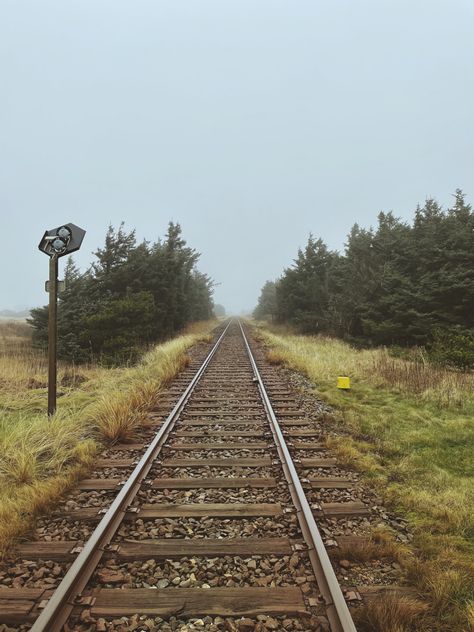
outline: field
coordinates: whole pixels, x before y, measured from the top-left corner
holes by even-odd
[[[314,385],[315,394],[334,407],[333,421],[335,432],[327,441],[342,461],[360,470],[369,484],[374,485],[387,504],[408,519],[414,536],[412,552],[401,557],[404,574],[430,604],[431,618],[424,630],[444,630],[463,632],[474,629],[474,511],[473,458],[474,374],[444,370],[426,362],[421,352],[415,350],[407,360],[394,357],[385,349],[357,350],[338,340],[322,337],[296,336],[287,331],[259,326],[260,336],[268,346],[268,358],[275,363],[285,365],[306,375]],[[351,376],[351,391],[337,391],[336,380],[338,375]]]
[[[31,330],[25,323],[0,322],[0,555],[4,553],[14,541],[32,527],[35,515],[45,510],[82,475],[86,474],[102,442],[111,443],[128,438],[150,409],[155,405],[168,382],[190,361],[186,351],[199,341],[207,341],[215,322],[211,321],[194,325],[181,336],[157,346],[147,352],[135,367],[110,369],[95,365],[60,365],[58,373],[58,409],[53,418],[48,419],[45,412],[47,404],[47,368],[46,357],[31,348]]]

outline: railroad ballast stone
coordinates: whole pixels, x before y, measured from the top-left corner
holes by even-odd
[[[157,489],[144,485],[133,502],[134,506],[169,503],[280,503],[284,510],[283,516],[230,519],[208,517],[143,519],[139,515],[121,525],[114,540],[117,544],[152,539],[236,538],[277,537],[302,538],[277,453],[249,366],[234,329],[223,343],[191,398],[188,412],[184,410],[174,428],[181,436],[171,435],[151,470],[149,478],[198,478],[207,477],[276,478],[277,487],[270,489],[249,488],[215,489]],[[213,558],[186,557],[172,560],[154,560],[126,563],[111,556],[100,563],[89,587],[166,589],[177,588],[184,591],[196,587],[204,590],[219,587],[297,586],[306,597],[307,617],[264,615],[236,617],[222,616],[191,617],[183,620],[174,616],[164,618],[135,614],[120,618],[93,617],[87,607],[69,629],[77,632],[143,630],[272,630],[329,631],[329,626],[312,569],[305,551],[283,556],[260,555]],[[301,478],[332,476],[349,480],[352,484],[343,488],[307,488],[308,499],[312,504],[362,501],[370,510],[370,515],[340,518],[322,517],[319,521],[323,537],[328,540],[344,535],[365,535],[381,523],[392,528],[400,539],[410,539],[406,523],[386,510],[373,491],[361,486],[357,473],[332,462],[333,455],[324,446],[325,436],[335,434],[334,425],[328,421],[331,409],[314,397],[314,387],[304,378],[284,368],[271,366],[266,362],[263,350],[254,340],[251,344],[271,397],[274,392],[275,407]],[[176,381],[143,428],[138,430],[133,444],[113,447],[104,451],[89,478],[124,480],[179,396],[179,392],[190,379],[209,347],[203,345],[192,352],[193,362]],[[54,516],[38,521],[35,537],[46,542],[87,540],[95,525],[68,518],[65,513],[90,508],[105,509],[113,502],[114,489],[75,490],[58,506]],[[0,587],[55,586],[71,564],[47,561],[12,560],[0,572]],[[390,560],[372,560],[362,563],[341,559],[334,561],[335,572],[342,584],[390,584],[398,579],[400,568]],[[253,467],[206,465],[209,459],[256,459],[269,456],[271,465]],[[200,459],[199,466],[163,467],[165,459]],[[326,467],[302,467],[298,459],[327,459]],[[216,441],[236,446],[217,450],[211,433],[224,433]],[[246,449],[244,444],[267,443],[269,448]],[[28,629],[29,625],[6,628],[1,632]],[[196,449],[180,449],[179,444],[198,444]]]

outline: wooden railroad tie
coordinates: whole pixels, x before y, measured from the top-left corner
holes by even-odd
[[[251,419],[253,420],[237,418],[232,420],[227,419],[213,420],[194,419],[188,420],[183,419],[179,421],[179,427],[194,426],[209,426],[213,428],[217,426],[224,426],[228,425],[237,426],[257,426],[268,427],[266,420],[260,419]]]
[[[133,507],[126,512],[124,520],[133,521],[137,519],[154,519],[178,517],[198,517],[241,518],[267,516],[278,516],[282,515],[281,505],[277,503],[236,503],[160,504],[143,504],[139,510]],[[107,509],[83,508],[67,512],[62,512],[58,518],[81,522],[86,521],[99,521]]]
[[[276,487],[276,480],[270,477],[264,478],[237,477],[233,478],[227,477],[220,477],[216,478],[164,478],[152,480],[151,488],[166,489],[191,489],[246,488],[263,488]],[[101,478],[97,479],[82,479],[78,484],[78,489],[83,490],[112,490],[117,491],[123,483],[123,480],[119,478]]]
[[[315,516],[326,517],[334,517],[353,516],[351,517],[365,516],[371,513],[365,504],[359,501],[352,501],[354,502],[330,503],[320,503],[311,505]]]
[[[97,460],[94,465],[96,469],[105,468],[126,468],[131,467],[137,463],[136,459],[129,458],[125,459],[117,459],[103,458]]]
[[[147,589],[126,589],[122,590],[102,589],[93,593],[97,597],[91,608],[91,617],[117,617],[126,616],[133,612],[139,612],[146,615],[167,617],[177,615],[183,618],[198,616],[224,616],[237,617],[264,614],[308,615],[300,587],[283,587],[271,588],[249,587],[229,588],[171,588],[151,590]]]
[[[261,555],[281,556],[292,555],[296,543],[299,547],[302,542],[283,537],[265,538],[250,537],[246,538],[230,538],[180,539],[174,538],[150,539],[133,542],[128,541],[120,543],[104,553],[105,558],[116,558],[120,560],[137,560],[178,558],[185,557],[216,557],[230,555],[246,556]],[[29,560],[71,561],[79,554],[85,544],[81,541],[58,542],[33,542],[20,545],[15,550],[16,559]]]
[[[180,450],[184,451],[203,450],[262,450],[270,448],[268,442],[256,442],[252,443],[236,442],[229,442],[197,443],[186,443],[173,443],[168,446],[170,449],[178,451]]]
[[[177,459],[166,459],[161,462],[161,467],[194,467],[198,468],[209,467],[264,467],[272,465],[272,460],[268,455],[256,458],[216,458],[208,458],[204,459],[200,458],[196,459],[191,458],[185,459],[175,458]]]
[[[349,479],[341,477],[310,477],[306,480],[308,480],[310,487],[316,489],[345,489],[353,487],[354,483]]]
[[[333,467],[337,465],[337,460],[334,458],[300,458],[301,466],[305,468],[329,468]]]
[[[209,437],[216,438],[225,437],[223,438],[232,437],[238,438],[241,437],[257,437],[262,438],[262,432],[256,431],[247,431],[243,430],[237,431],[225,431],[207,430],[189,431],[179,430],[174,433],[175,436],[180,437],[189,437],[202,438]]]
[[[44,598],[50,594],[47,592],[48,588],[23,588],[17,589],[0,587],[0,611],[1,623],[10,625],[21,624],[33,621],[37,618],[38,613],[35,609],[36,605]]]

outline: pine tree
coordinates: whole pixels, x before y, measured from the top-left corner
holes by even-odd
[[[305,248],[299,250],[293,265],[285,270],[275,286],[275,308],[278,320],[292,324],[302,332],[335,334],[363,344],[424,345],[433,351],[433,356],[463,366],[474,360],[471,352],[474,321],[474,213],[459,188],[455,193],[453,206],[445,212],[435,200],[428,198],[422,207],[417,207],[412,225],[402,222],[391,213],[379,213],[377,229],[364,229],[355,224],[350,231],[343,255],[329,251],[323,242],[310,236]],[[263,290],[254,314],[263,314]]]
[[[263,287],[258,302],[258,304],[253,313],[254,318],[259,319],[263,319],[267,318],[273,321],[276,314],[277,305],[276,292],[276,284],[272,281],[267,281]]]
[[[100,359],[108,364],[134,360],[144,346],[173,335],[192,320],[210,318],[212,314],[212,301],[213,281],[195,268],[200,254],[185,244],[179,224],[170,223],[166,239],[150,245],[147,241],[137,244],[134,231],[127,232],[122,223],[117,231],[109,225],[104,246],[95,252],[96,259],[85,273],[81,274],[69,259],[65,269],[66,289],[59,299],[58,312],[58,352],[60,357],[77,362]],[[33,309],[30,321],[34,328],[35,343],[44,348],[47,344],[47,330],[48,308]]]

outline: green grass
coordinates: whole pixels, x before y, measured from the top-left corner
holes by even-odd
[[[31,349],[27,333],[12,341],[11,331],[0,330],[0,364],[2,378],[0,385],[0,555],[4,554],[12,544],[32,527],[35,516],[44,511],[72,486],[77,479],[88,472],[101,445],[131,438],[135,429],[158,401],[166,386],[190,362],[186,351],[199,341],[210,342],[209,333],[216,323],[208,322],[193,327],[185,334],[155,347],[143,356],[142,360],[134,367],[109,369],[98,366],[82,366],[78,368],[62,365],[59,372],[59,393],[57,413],[49,420],[46,415],[47,397],[47,379],[45,358]]]
[[[393,358],[385,349],[357,350],[338,340],[321,337],[299,336],[272,331],[260,326],[260,335],[269,347],[269,360],[284,364],[305,374],[315,384],[315,394],[334,407],[334,434],[328,442],[342,461],[360,470],[368,482],[377,488],[388,504],[408,519],[414,534],[415,557],[408,556],[404,564],[406,576],[416,584],[430,604],[430,615],[419,628],[399,628],[464,632],[474,629],[474,484],[474,375],[437,368],[419,359],[415,361]],[[351,377],[351,391],[341,391],[335,387],[338,374]]]

